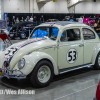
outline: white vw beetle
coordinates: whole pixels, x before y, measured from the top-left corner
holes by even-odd
[[[5,77],[10,78],[26,78],[26,76],[29,76],[31,81],[34,86],[39,87],[43,87],[49,85],[49,84],[53,78],[54,75],[57,75],[62,74],[66,72],[85,67],[90,67],[93,65],[95,69],[100,69],[100,40],[96,32],[90,27],[84,24],[77,23],[73,22],[59,21],[57,22],[51,22],[42,24],[36,27],[32,32],[28,40],[14,44],[5,50],[0,52],[0,67],[2,72],[0,74]]]

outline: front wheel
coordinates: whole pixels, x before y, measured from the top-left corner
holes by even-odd
[[[100,52],[99,52],[96,59],[94,67],[94,69],[100,70]]]
[[[30,76],[30,80],[32,84],[36,87],[44,87],[50,84],[50,83],[53,78],[54,74],[53,66],[52,65],[49,61],[43,60],[44,61],[40,61],[35,67],[31,75]]]

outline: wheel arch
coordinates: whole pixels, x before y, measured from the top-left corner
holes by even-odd
[[[40,62],[45,60],[51,63],[53,67],[53,63],[51,62],[52,61],[46,58],[44,58],[42,59],[39,61],[38,61],[36,65]]]
[[[44,59],[41,59],[37,62],[35,66],[39,63],[40,62],[45,60],[51,63],[54,70],[54,74],[57,75],[59,74],[58,71],[57,67],[52,63],[55,63],[50,60],[51,59],[46,58],[42,58]],[[34,70],[35,67],[32,69]]]
[[[93,51],[91,62],[94,66],[98,53],[100,52],[100,44],[98,47],[96,46]]]
[[[51,63],[52,65],[54,74],[55,74],[53,64],[49,59],[45,58],[44,58],[40,60],[36,63],[36,65],[35,66],[37,66],[38,63],[42,61],[47,61]],[[33,71],[35,67],[33,69],[32,71]],[[32,72],[31,72],[31,73],[32,73]]]
[[[45,60],[49,61],[52,65],[54,70],[54,75],[58,75],[59,74],[59,70],[55,61],[51,56],[46,53],[42,52],[35,52],[29,55],[29,56],[27,55],[22,58],[24,58],[28,61],[26,62],[30,62],[31,66],[31,68],[30,66],[31,70],[29,74],[31,74],[31,73],[39,62]],[[30,56],[32,57],[34,58],[30,60]],[[26,68],[27,66],[29,64],[26,64]],[[37,58],[37,56],[38,56],[38,57]]]

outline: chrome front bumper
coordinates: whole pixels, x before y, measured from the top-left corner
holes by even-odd
[[[2,77],[7,77],[8,79],[13,78],[23,79],[26,78],[26,74],[25,76],[21,71],[16,69],[17,70],[12,70],[5,68],[7,69],[1,68],[0,67],[0,71],[2,72]],[[13,72],[20,72],[20,74],[13,74]]]

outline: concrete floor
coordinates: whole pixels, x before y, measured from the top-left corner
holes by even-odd
[[[13,89],[15,90],[20,89],[35,90],[35,95],[0,95],[0,99],[3,100],[19,100],[17,99],[22,100],[93,100],[93,99],[95,96],[96,88],[98,83],[100,79],[100,71],[98,70],[88,69],[84,68],[86,69],[82,69],[70,72],[67,73],[62,75],[56,76],[54,78],[50,85],[44,88],[34,88],[30,83],[28,79],[19,80],[15,79],[12,79],[0,78],[0,89]],[[18,40],[13,40],[12,42],[14,43],[20,41]]]

